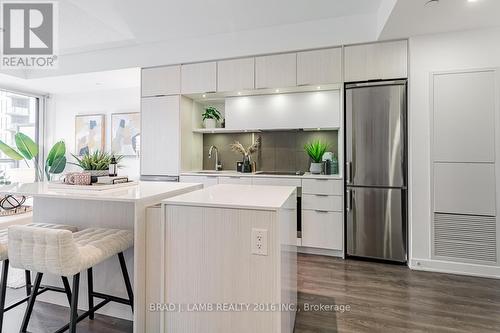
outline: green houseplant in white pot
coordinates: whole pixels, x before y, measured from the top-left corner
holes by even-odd
[[[214,107],[210,106],[206,108],[204,113],[202,114],[203,122],[204,127],[208,129],[213,129],[217,127],[217,121],[221,120],[221,116],[220,112]]]
[[[320,174],[322,171],[322,165],[323,167],[322,158],[323,154],[325,153],[329,145],[320,141],[321,140],[315,140],[317,141],[310,142],[305,145],[304,148],[311,160],[310,171],[313,174]]]

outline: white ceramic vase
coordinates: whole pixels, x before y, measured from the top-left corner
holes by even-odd
[[[311,163],[310,168],[310,172],[313,174],[321,174],[322,170],[323,163]]]
[[[216,128],[216,120],[214,119],[205,119],[204,122],[204,127],[207,129],[212,129]]]

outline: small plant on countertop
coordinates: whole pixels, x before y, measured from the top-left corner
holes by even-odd
[[[202,115],[203,120],[209,119],[213,119],[217,121],[221,120],[221,116],[220,112],[214,107],[210,106],[206,108],[204,113]]]
[[[86,153],[82,156],[80,158],[73,154],[72,155],[77,161],[77,163],[73,163],[69,162],[71,164],[76,165],[80,167],[86,171],[99,170],[108,170],[111,160],[114,155],[117,163],[122,159],[123,159],[123,155],[115,155],[99,150],[97,150],[92,153]]]
[[[326,151],[329,145],[326,143],[321,142],[320,140],[315,140],[317,141],[310,142],[305,145],[304,148],[307,153],[311,159],[313,163],[321,163],[323,155]]]

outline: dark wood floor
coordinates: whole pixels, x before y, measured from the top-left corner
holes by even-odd
[[[357,261],[345,261],[328,257],[308,255],[299,255],[299,306],[301,310],[297,314],[295,333],[364,332],[463,332],[471,333],[490,332],[500,332],[500,280],[477,278],[452,275],[412,271],[405,267]],[[66,322],[69,309],[45,303],[37,303],[29,328],[30,332],[51,332]],[[96,332],[115,333],[132,331],[132,322],[98,315],[94,321],[85,320],[78,324],[78,332]],[[14,332],[18,331],[24,309],[19,308],[6,314],[4,332]],[[350,311],[304,311],[314,305],[348,305]]]

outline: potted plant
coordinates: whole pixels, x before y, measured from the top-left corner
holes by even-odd
[[[73,154],[71,155],[76,159],[77,163],[68,162],[71,164],[76,165],[80,167],[91,174],[92,182],[97,182],[97,177],[104,176],[108,176],[109,165],[113,156],[114,156],[117,163],[124,157],[121,155],[113,155],[109,153],[100,150],[96,150],[92,153],[88,152],[83,155],[79,157]]]
[[[251,162],[250,160],[250,156],[256,152],[257,152],[261,145],[261,137],[259,136],[253,144],[246,149],[243,146],[240,142],[236,141],[232,144],[230,146],[232,151],[240,153],[243,155],[243,166],[241,171],[244,172],[252,172]]]
[[[304,148],[311,160],[310,171],[313,174],[320,174],[322,171],[322,158],[329,145],[318,140],[305,144]]]
[[[47,180],[51,180],[53,174],[60,174],[64,171],[66,164],[66,149],[64,141],[57,142],[50,150],[44,165],[41,169],[36,159],[39,152],[38,145],[30,138],[26,135],[18,131],[14,137],[17,150],[14,148],[9,146],[0,140],[0,150],[10,158],[19,161],[24,160],[29,167],[28,161],[32,161],[35,169],[37,180],[42,180],[43,176],[42,169],[44,170]]]
[[[214,107],[210,106],[205,109],[205,111],[202,115],[204,126],[204,127],[208,129],[212,129],[217,127],[217,121],[221,120],[221,116],[220,112]]]

